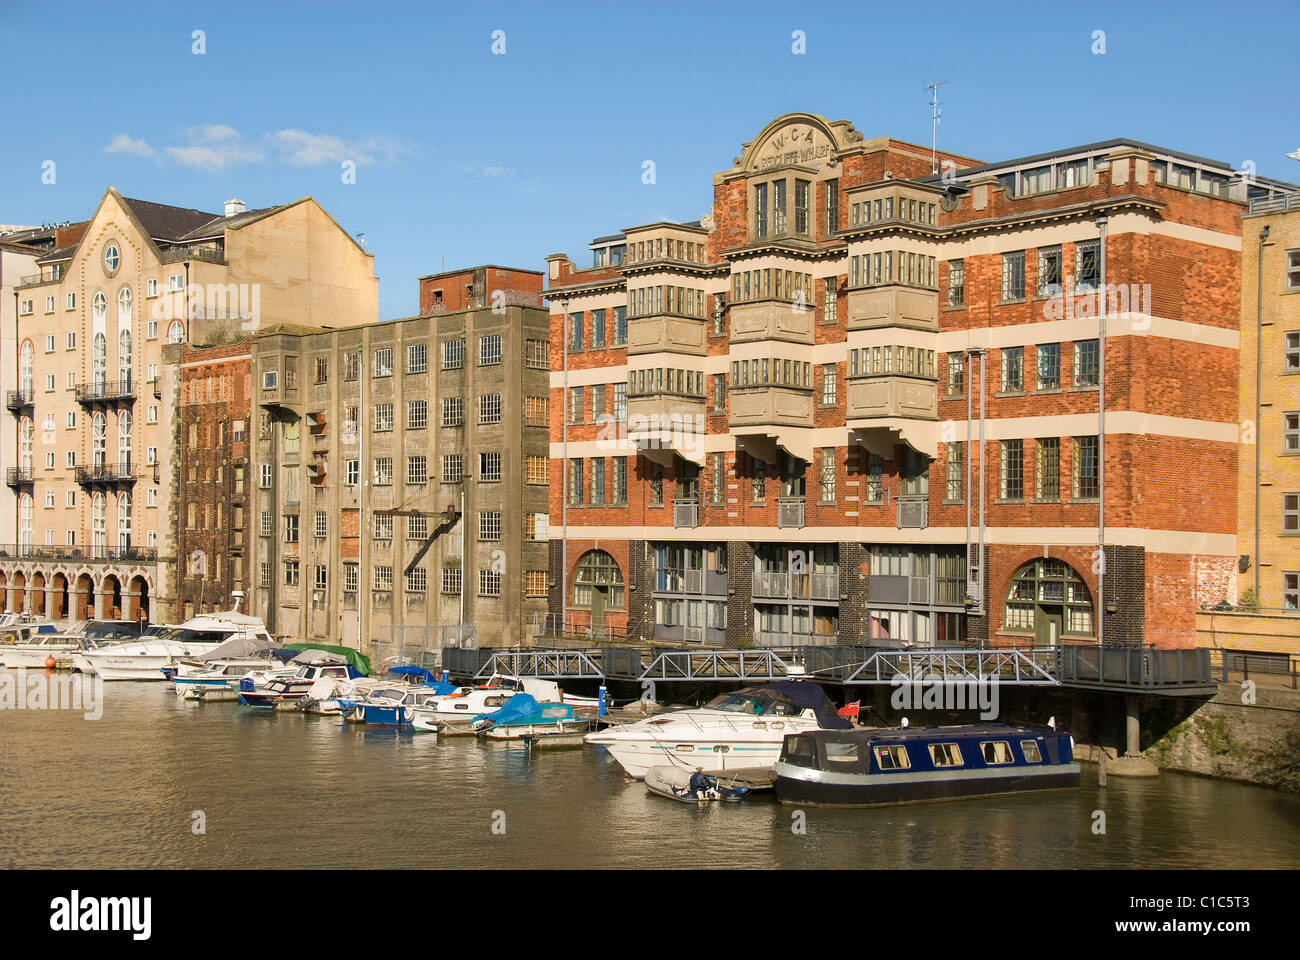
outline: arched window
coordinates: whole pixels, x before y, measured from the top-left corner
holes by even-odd
[[[104,412],[98,412],[93,415],[92,426],[92,462],[95,467],[104,467],[106,460],[106,418]]]
[[[130,325],[132,318],[132,295],[129,287],[123,287],[120,291],[118,297],[119,310],[118,317],[119,325]]]
[[[21,346],[20,355],[20,390],[29,402],[34,396],[34,348],[31,340],[25,340]]]
[[[31,494],[23,493],[19,499],[19,543],[24,546],[31,546],[33,534],[33,500]]]
[[[101,290],[94,295],[92,302],[92,315],[94,320],[102,322],[106,317],[106,298]]]
[[[19,426],[19,468],[29,474],[33,468],[33,443],[34,425],[32,419],[23,416]]]
[[[96,557],[103,557],[106,549],[106,499],[103,493],[95,493],[92,499],[92,543]]]
[[[119,380],[123,386],[129,390],[131,380],[132,360],[132,337],[129,329],[125,328],[119,332]]]
[[[167,338],[167,343],[182,343],[184,340],[184,326],[180,320],[173,320],[168,327]]]
[[[1091,595],[1081,575],[1063,561],[1049,558],[1038,558],[1024,565],[1014,575],[1007,597],[1003,628],[1009,632],[1032,632],[1037,643],[1052,644],[1063,637],[1084,638],[1093,636],[1095,619]]]
[[[124,410],[119,414],[118,434],[119,452],[118,460],[123,469],[129,469],[131,461],[132,445],[132,415],[130,411]]]
[[[606,551],[595,550],[587,552],[581,559],[576,570],[573,588],[573,603],[575,607],[624,609],[625,605],[625,589],[623,577],[615,560]]]
[[[131,544],[131,497],[129,493],[123,492],[118,496],[118,549],[127,551]]]
[[[92,369],[93,381],[96,387],[102,390],[106,384],[106,336],[102,331],[94,334],[92,357]]]

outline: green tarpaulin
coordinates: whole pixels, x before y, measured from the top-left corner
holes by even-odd
[[[367,675],[371,674],[371,666],[368,658],[355,649],[348,647],[329,645],[313,642],[298,642],[285,644],[286,648],[302,651],[309,650],[318,650],[345,658],[352,668],[362,674]]]

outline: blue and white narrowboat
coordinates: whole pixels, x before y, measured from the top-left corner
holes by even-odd
[[[830,730],[807,731],[787,736],[775,769],[777,798],[784,803],[853,806],[890,805],[993,796],[1025,792],[1078,787],[1081,767],[1074,761],[1072,737],[1048,727],[991,724],[868,729],[848,731]]]

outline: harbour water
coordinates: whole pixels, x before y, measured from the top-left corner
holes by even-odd
[[[1300,865],[1300,797],[1253,786],[1172,774],[1149,780],[1112,779],[1104,789],[1096,785],[1096,768],[1085,766],[1084,786],[1078,791],[873,810],[804,809],[805,832],[798,832],[800,813],[767,795],[743,803],[699,808],[650,796],[597,747],[529,753],[523,746],[347,725],[336,719],[251,710],[237,705],[181,702],[164,683],[106,683],[102,718],[90,721],[74,710],[0,710],[0,868],[217,868],[486,867],[547,868],[722,867],[749,868],[1294,868]],[[1095,833],[1096,810],[1105,814],[1105,833]]]

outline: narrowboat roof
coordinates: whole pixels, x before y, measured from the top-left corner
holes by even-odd
[[[868,740],[909,741],[924,741],[962,737],[977,737],[1038,736],[1064,733],[1046,725],[1018,725],[999,723],[985,723],[879,728],[867,728],[851,730],[816,730],[787,736],[810,736],[840,740],[847,738]]]

